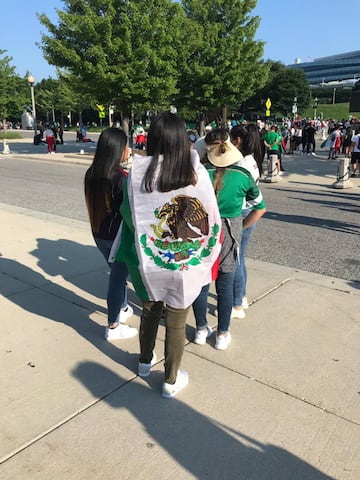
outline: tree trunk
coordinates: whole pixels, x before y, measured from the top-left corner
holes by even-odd
[[[227,105],[223,105],[222,108],[222,119],[223,127],[226,128],[227,126]]]
[[[121,124],[123,129],[127,136],[129,135],[129,126],[130,116],[129,109],[126,107],[122,106],[120,109],[121,113]]]
[[[128,134],[129,136],[129,116],[127,115],[122,117],[122,127],[127,136]]]

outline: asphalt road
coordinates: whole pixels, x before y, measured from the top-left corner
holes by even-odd
[[[284,184],[280,185],[260,183],[267,205],[267,213],[259,222],[249,244],[247,256],[264,261],[293,267],[308,271],[332,276],[360,283],[360,251],[358,242],[360,231],[360,195],[350,190],[340,194],[335,190],[297,188]],[[88,222],[83,193],[83,179],[87,166],[26,160],[16,157],[2,157],[0,164],[0,202]]]

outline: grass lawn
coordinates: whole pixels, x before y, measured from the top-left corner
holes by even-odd
[[[319,117],[322,113],[322,118],[326,119],[330,119],[338,120],[347,119],[353,116],[360,118],[360,112],[349,112],[349,102],[344,103],[328,104],[319,104],[317,108],[317,114]],[[314,110],[311,106],[304,111],[302,116],[305,117],[313,118],[314,114]]]
[[[22,136],[19,132],[12,130],[7,130],[5,131],[0,131],[0,140],[7,139],[18,139],[22,138]]]

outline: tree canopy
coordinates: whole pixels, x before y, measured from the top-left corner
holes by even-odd
[[[100,103],[112,102],[126,115],[139,104],[144,108],[162,108],[169,105],[169,99],[176,93],[177,71],[179,56],[184,49],[186,28],[182,28],[185,20],[185,15],[180,5],[169,0],[143,0],[139,1],[111,0],[63,0],[64,10],[57,10],[59,21],[58,25],[53,24],[45,14],[39,15],[40,22],[47,27],[50,34],[42,36],[41,46],[45,57],[50,63],[66,69],[70,73],[80,78],[85,90],[91,94]]]
[[[297,100],[297,108],[299,113],[308,107],[310,99],[310,87],[307,79],[305,73],[301,70],[289,68],[280,62],[266,61],[269,68],[269,77],[264,87],[258,90],[254,96],[250,97],[244,105],[245,110],[252,107],[258,111],[265,112],[265,103],[267,98],[271,98],[271,111],[286,116],[291,116],[295,97]]]
[[[180,99],[183,103],[201,110],[238,105],[254,93],[257,89],[265,84],[268,72],[268,66],[260,61],[263,54],[264,42],[253,40],[259,24],[259,17],[249,15],[258,2],[254,0],[214,0],[210,2],[204,2],[200,0],[183,0],[183,4],[187,18],[191,21],[192,29],[195,33],[189,47],[188,58],[179,82],[187,88],[180,91]]]
[[[211,2],[202,2],[198,0],[185,0],[180,3],[166,0],[63,0],[64,10],[57,10],[59,21],[54,25],[44,13],[39,15],[40,21],[50,33],[42,35],[41,47],[47,60],[51,63],[78,77],[86,90],[100,103],[113,103],[127,116],[130,112],[141,108],[155,110],[167,108],[176,100],[178,106],[192,112],[221,106],[238,104],[265,83],[267,72],[267,65],[259,61],[263,52],[263,42],[253,40],[259,23],[259,17],[251,17],[250,12],[256,5],[256,0],[215,0]]]
[[[0,50],[0,121],[6,118],[14,116],[16,114],[20,119],[20,116],[28,102],[28,97],[26,93],[28,89],[27,81],[18,76],[15,72],[15,67],[11,65],[12,57],[7,56],[5,50]]]

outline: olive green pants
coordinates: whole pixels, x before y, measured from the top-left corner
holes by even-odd
[[[172,384],[176,381],[177,374],[181,361],[183,355],[185,339],[185,328],[187,316],[190,307],[183,309],[176,309],[167,305],[165,307],[165,349],[164,353],[165,359],[165,382]],[[143,301],[143,310],[141,318],[139,335],[140,345],[140,357],[139,361],[142,363],[151,363],[153,352],[155,345],[158,328],[164,306],[163,302]]]

